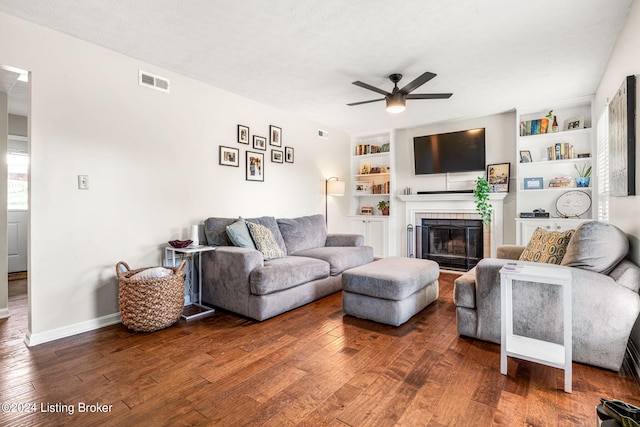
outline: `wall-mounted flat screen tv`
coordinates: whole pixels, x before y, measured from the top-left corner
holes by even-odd
[[[439,134],[424,136],[414,137],[414,151],[415,175],[444,173],[451,172],[484,171],[486,166],[485,149],[485,128],[478,128],[469,130]]]

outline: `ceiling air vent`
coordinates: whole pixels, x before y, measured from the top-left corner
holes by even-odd
[[[148,87],[169,93],[170,89],[169,79],[163,78],[141,70],[139,70],[139,85]]]

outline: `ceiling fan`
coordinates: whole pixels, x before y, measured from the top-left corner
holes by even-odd
[[[390,74],[389,79],[395,84],[391,93],[363,82],[355,80],[352,84],[362,87],[386,96],[383,98],[347,104],[351,106],[386,100],[387,111],[391,113],[400,113],[406,109],[406,99],[446,99],[452,96],[452,93],[415,94],[411,94],[411,92],[435,77],[436,74],[429,72],[425,72],[402,88],[398,88],[397,83],[403,78],[402,74]]]

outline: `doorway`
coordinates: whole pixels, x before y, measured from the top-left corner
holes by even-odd
[[[9,135],[7,160],[8,174],[7,229],[8,251],[8,274],[13,275],[27,272],[27,235],[28,213],[28,170],[29,160],[27,146],[27,137]]]
[[[6,221],[6,234],[1,234],[2,256],[7,258],[7,270],[1,268],[0,289],[0,299],[3,304],[2,317],[10,317],[7,322],[0,323],[2,335],[15,328],[23,332],[28,328],[29,310],[28,292],[29,284],[28,277],[28,252],[29,194],[29,156],[28,143],[29,125],[28,121],[30,97],[29,72],[10,66],[0,65],[0,92],[4,92],[0,112],[6,117],[5,122],[7,126],[2,126],[2,149],[5,153],[6,168],[3,173],[5,177],[1,185],[7,191],[3,195],[5,216],[2,222]]]

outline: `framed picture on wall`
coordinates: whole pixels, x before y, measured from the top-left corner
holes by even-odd
[[[270,145],[280,147],[282,146],[282,129],[273,125],[270,125]]]
[[[284,154],[283,151],[279,150],[273,150],[272,148],[271,153],[271,161],[275,163],[283,163],[284,158]]]
[[[237,125],[237,139],[238,143],[245,144],[249,145],[249,127],[241,125]]]
[[[291,147],[285,147],[285,162],[290,163],[294,163],[294,149]]]
[[[237,149],[223,146],[219,146],[219,165],[239,167],[239,150]]]
[[[623,197],[636,194],[636,130],[635,126],[636,84],[635,74],[626,77],[609,105],[609,121],[610,149],[609,153],[610,167],[609,173],[610,191],[610,196]]]
[[[264,153],[259,153],[250,151],[246,151],[246,181],[264,181]]]
[[[510,163],[501,163],[499,164],[491,164],[487,166],[487,179],[489,187],[489,191],[494,193],[499,192],[509,192],[510,168]]]
[[[266,151],[266,138],[259,136],[254,135],[253,138],[253,148],[261,150]]]

